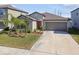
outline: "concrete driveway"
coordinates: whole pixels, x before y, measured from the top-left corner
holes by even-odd
[[[56,31],[44,31],[44,33],[41,37],[35,44],[29,52],[29,54],[36,55],[40,54],[40,55],[44,54],[42,55],[49,54],[60,55],[67,54],[65,55],[72,54],[79,54],[79,50],[78,45],[67,32],[64,32],[60,31],[62,32],[58,31],[54,32]]]

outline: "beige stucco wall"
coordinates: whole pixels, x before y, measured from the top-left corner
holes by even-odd
[[[32,21],[32,31],[36,30],[37,28],[37,22],[36,21]]]
[[[11,19],[11,15],[15,17],[17,17],[21,15],[27,15],[27,13],[25,13],[13,10],[9,9],[7,9],[8,20],[10,21]],[[14,25],[9,23],[8,25],[10,28],[14,26]]]
[[[32,31],[32,20],[29,19],[28,23],[29,21],[28,29]]]
[[[17,17],[21,15],[27,15],[27,13],[25,13],[13,10],[9,9],[8,10],[8,14],[10,14],[14,16],[15,17]]]

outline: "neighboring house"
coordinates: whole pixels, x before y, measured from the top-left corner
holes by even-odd
[[[11,14],[13,17],[17,17],[21,15],[27,15],[29,13],[24,11],[23,11],[16,8],[10,5],[0,5],[0,29],[6,28],[5,27],[5,26],[2,21],[6,19],[8,19],[10,22],[11,18]],[[9,22],[8,26],[11,27],[11,24]]]
[[[79,8],[76,9],[72,11],[71,12],[71,17],[72,21],[73,25],[72,23],[73,27],[74,27],[79,29]]]
[[[30,14],[29,16],[33,17],[34,18],[38,20],[36,22],[37,28],[41,26],[43,27],[43,30],[49,30],[62,31],[67,31],[68,27],[68,21],[69,19],[68,18],[64,18],[64,17],[52,14],[47,12],[43,13],[33,12],[35,13]]]

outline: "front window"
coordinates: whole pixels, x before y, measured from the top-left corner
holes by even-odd
[[[0,15],[3,15],[3,12],[0,12]]]
[[[78,13],[75,14],[78,16]]]
[[[0,20],[5,19],[5,9],[0,9]]]
[[[0,16],[3,16],[5,12],[5,10],[4,9],[0,9]]]
[[[76,21],[75,23],[74,21],[74,25],[77,25]]]

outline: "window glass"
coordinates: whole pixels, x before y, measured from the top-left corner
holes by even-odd
[[[78,13],[75,14],[78,16]]]
[[[74,25],[77,25],[76,21],[75,23],[74,21]]]
[[[4,9],[0,9],[0,16],[5,14],[5,10]]]

